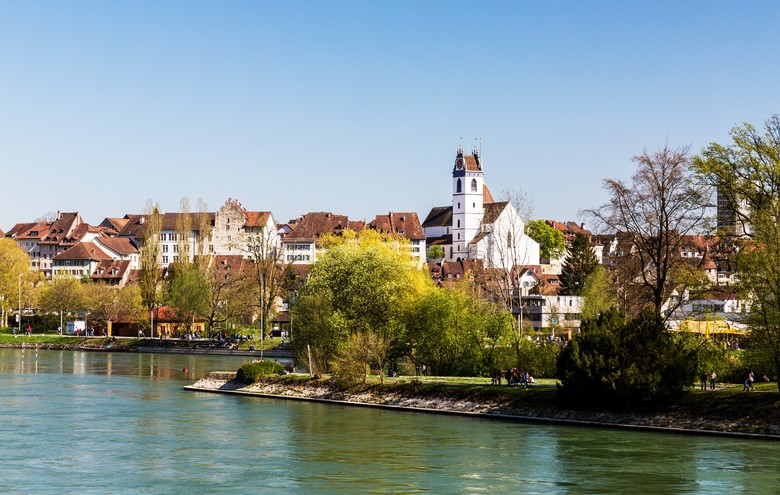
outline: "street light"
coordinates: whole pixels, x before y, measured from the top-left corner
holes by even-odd
[[[19,272],[18,277],[18,287],[19,305],[18,326],[18,334],[21,335],[21,321],[22,309],[21,288],[21,278],[23,274]]]

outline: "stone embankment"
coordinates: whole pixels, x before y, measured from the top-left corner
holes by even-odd
[[[553,406],[535,404],[522,401],[493,398],[484,395],[471,398],[453,397],[445,393],[431,394],[417,394],[408,389],[398,393],[386,388],[371,387],[355,390],[344,390],[322,381],[308,380],[283,380],[267,379],[250,385],[234,382],[235,372],[214,372],[185,389],[189,390],[217,392],[287,399],[304,400],[391,409],[472,416],[497,419],[557,424],[622,428],[655,431],[772,439],[780,440],[780,425],[775,422],[767,427],[757,427],[740,420],[723,420],[686,414],[664,413],[652,414],[604,412],[559,409]]]

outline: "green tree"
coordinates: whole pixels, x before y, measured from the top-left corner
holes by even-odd
[[[675,309],[682,301],[680,296],[694,289],[685,283],[691,279],[689,263],[679,255],[683,248],[686,235],[696,233],[705,226],[709,192],[689,176],[688,147],[674,149],[664,148],[652,154],[644,153],[633,157],[638,166],[630,184],[614,179],[604,179],[604,186],[610,197],[609,201],[596,209],[587,211],[603,226],[621,235],[631,248],[621,259],[621,282],[634,291],[626,299],[636,303],[639,311],[649,307],[660,317],[665,309]]]
[[[562,267],[562,272],[560,276],[560,293],[564,295],[580,295],[585,285],[587,279],[600,264],[590,244],[589,236],[579,233],[577,233],[568,251]]]
[[[38,300],[39,309],[45,312],[61,314],[66,318],[68,318],[83,310],[85,306],[84,288],[82,283],[77,279],[70,277],[55,277],[51,282],[47,283],[41,288]]]
[[[774,115],[765,122],[763,134],[752,125],[748,123],[733,128],[730,133],[733,143],[727,146],[713,142],[698,155],[692,159],[692,167],[700,181],[717,190],[719,207],[724,207],[725,216],[719,217],[719,224],[728,227],[737,227],[735,231],[722,233],[752,234],[752,215],[772,206],[777,201],[780,188],[780,117]]]
[[[390,348],[390,342],[386,337],[370,330],[365,332],[361,331],[349,336],[343,350],[334,363],[334,370],[340,377],[350,380],[356,380],[361,379],[365,384],[372,368],[377,370],[380,377],[380,382],[384,384],[384,369]]]
[[[207,314],[208,309],[209,293],[208,285],[201,271],[192,264],[185,263],[173,266],[169,272],[170,282],[170,290],[168,296],[168,302],[176,311],[178,317],[185,325],[188,333],[195,318]]]
[[[26,278],[30,271],[30,264],[29,257],[21,250],[13,239],[7,238],[0,238],[0,307],[2,314],[2,321],[0,321],[0,326],[8,327],[8,316],[11,309],[18,306],[18,297],[20,278]]]
[[[780,200],[776,200],[768,206],[765,205],[760,212],[754,212],[751,218],[756,240],[740,254],[740,282],[751,295],[751,303],[748,321],[751,331],[751,348],[753,360],[769,364],[776,379],[780,378]],[[780,380],[778,380],[778,388],[780,391]]]
[[[82,285],[81,289],[82,295],[82,305],[88,313],[88,319],[102,327],[107,328],[108,323],[116,321],[121,316],[133,321],[145,321],[143,313],[144,309],[141,296],[140,289],[135,283],[121,288],[105,284],[90,282]]]
[[[300,353],[308,354],[309,348],[314,355],[312,359],[324,373],[328,371],[336,354],[346,341],[344,334],[372,331],[392,341],[399,333],[399,326],[409,299],[414,297],[424,287],[430,285],[430,280],[424,272],[418,269],[405,248],[396,240],[372,231],[366,231],[358,235],[346,234],[342,240],[329,240],[329,247],[314,264],[293,308],[293,316],[296,322],[293,344]]]
[[[430,259],[437,260],[444,259],[445,255],[444,249],[438,245],[433,245],[428,249],[427,256]]]
[[[751,355],[760,361],[771,363],[776,377],[780,377],[780,273],[777,266],[780,261],[780,230],[777,225],[780,220],[780,117],[774,115],[765,122],[763,133],[748,123],[733,128],[730,134],[733,142],[727,146],[713,142],[692,160],[693,166],[699,180],[717,190],[719,206],[725,206],[726,215],[719,216],[720,227],[732,227],[721,232],[743,238],[734,240],[736,256],[736,273],[745,293],[750,294],[751,304],[748,316],[752,342]],[[744,240],[751,235],[754,240]]]
[[[507,366],[507,352],[511,350],[515,339],[511,314],[493,303],[472,299],[464,287],[444,288],[431,287],[413,302],[407,315],[406,332],[403,339],[405,352],[419,369],[424,365],[435,375],[482,375],[490,373],[492,369]]]
[[[559,393],[564,401],[586,404],[611,404],[642,405],[664,403],[674,400],[692,383],[698,374],[698,347],[694,337],[688,333],[671,334],[667,332],[661,319],[649,310],[637,317],[627,321],[615,312],[604,313],[594,320],[584,322],[582,329],[563,350],[558,360]]]
[[[615,289],[609,278],[607,271],[600,266],[597,266],[586,279],[580,294],[583,298],[583,303],[581,309],[581,314],[582,320],[594,320],[600,315],[618,307]]]
[[[549,260],[558,258],[566,252],[565,238],[562,232],[551,226],[544,219],[530,220],[526,226],[526,234],[540,244],[540,257]]]

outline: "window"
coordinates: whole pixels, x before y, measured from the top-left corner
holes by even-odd
[[[461,179],[459,178],[456,183],[456,191],[457,193],[461,193],[462,191],[462,186]]]
[[[162,259],[163,264],[168,264],[169,260],[169,257],[167,256],[163,256]]]
[[[179,251],[179,246],[177,245],[173,245],[173,252],[175,253]]]
[[[161,241],[166,241],[167,239],[167,235],[168,234],[162,233],[160,237]]]
[[[169,246],[166,244],[162,246],[162,252],[167,253],[168,251]]]
[[[457,228],[460,228],[461,224],[460,226],[460,219],[458,219],[457,222]]]
[[[476,179],[472,179],[471,184],[471,191],[473,192],[477,192],[477,183]]]

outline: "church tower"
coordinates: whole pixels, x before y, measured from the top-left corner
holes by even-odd
[[[459,147],[452,174],[453,180],[452,225],[452,253],[449,258],[453,260],[464,259],[468,257],[469,249],[469,242],[480,232],[483,215],[483,191],[484,177],[477,149],[470,155],[464,155],[462,147]]]

